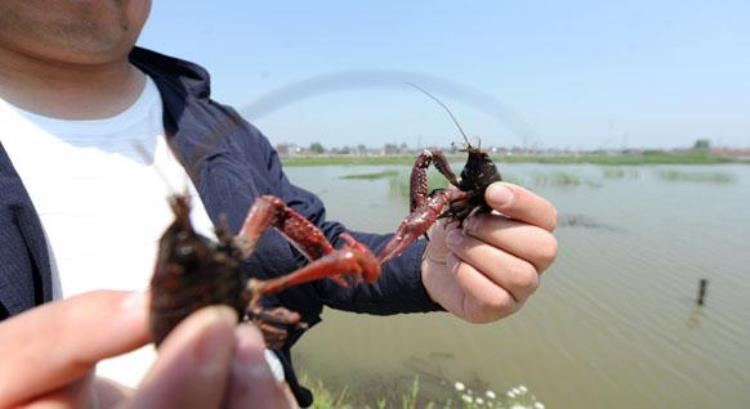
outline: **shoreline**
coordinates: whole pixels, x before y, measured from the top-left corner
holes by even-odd
[[[560,164],[586,164],[610,166],[670,165],[704,165],[737,164],[750,165],[750,158],[720,156],[701,152],[666,153],[660,152],[646,152],[637,154],[614,154],[594,153],[572,154],[552,154],[538,155],[534,154],[514,155],[492,154],[492,159],[498,163],[515,163]],[[412,165],[416,154],[382,155],[368,155],[364,156],[350,155],[322,155],[286,156],[281,158],[283,165],[287,167],[306,166],[325,166],[334,165],[349,166]],[[460,162],[465,160],[465,154],[445,154],[451,162]]]

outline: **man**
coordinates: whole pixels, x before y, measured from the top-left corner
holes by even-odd
[[[207,73],[197,65],[133,47],[151,7],[148,0],[75,1],[71,0],[5,0],[0,5],[0,183],[0,316],[13,316],[51,299],[101,288],[142,288],[152,263],[154,241],[170,217],[163,209],[164,189],[156,188],[150,162],[137,157],[128,147],[134,139],[146,147],[174,181],[187,171],[194,186],[194,199],[205,226],[224,216],[236,232],[250,204],[260,194],[274,194],[319,226],[336,245],[345,227],[325,220],[323,204],[315,196],[292,185],[284,175],[278,157],[264,136],[230,109],[211,101]],[[499,214],[480,215],[468,221],[464,229],[435,229],[430,243],[416,242],[404,255],[386,264],[378,284],[344,289],[327,280],[290,289],[267,301],[300,312],[304,321],[315,325],[323,306],[377,314],[446,310],[470,322],[491,322],[518,310],[538,285],[539,275],[552,263],[558,247],[552,234],[557,214],[549,202],[517,186],[498,182],[487,189],[486,200]],[[0,386],[0,403],[18,402],[72,388],[87,397],[104,390],[100,383],[89,381],[88,373],[98,360],[132,350],[145,342],[143,317],[130,325],[124,341],[102,337],[87,338],[66,325],[45,325],[48,319],[79,321],[96,327],[91,320],[107,318],[119,324],[123,317],[100,315],[95,311],[110,311],[122,296],[100,296],[88,294],[19,315],[0,325],[0,346],[21,356],[44,357],[74,371],[50,367],[49,383],[17,379],[9,386]],[[305,264],[304,258],[276,232],[268,232],[247,264],[249,274],[265,277],[287,273]],[[259,352],[250,335],[225,331],[216,336],[227,358],[219,370],[230,385],[237,381],[226,350]],[[284,376],[300,405],[309,405],[312,396],[295,380],[289,349],[303,332],[292,332],[283,349],[274,352],[284,368]],[[150,374],[141,384],[134,398],[153,390],[149,382],[157,379],[174,386],[173,372],[157,370],[175,362],[166,345]],[[0,362],[0,379],[9,374],[31,372],[20,358]],[[389,236],[352,232],[355,238],[376,251],[384,245]],[[207,312],[220,329],[228,320],[225,313]],[[191,345],[191,338],[176,331],[172,345]],[[48,348],[54,336],[67,342],[65,348]],[[24,335],[48,342],[24,342]],[[32,372],[44,376],[45,364]],[[231,391],[219,400],[232,400]],[[198,392],[185,388],[186,397]],[[80,359],[80,348],[90,352]],[[220,382],[214,391],[224,391]],[[222,135],[214,142],[210,135]]]

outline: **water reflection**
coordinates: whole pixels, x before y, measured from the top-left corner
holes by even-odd
[[[687,327],[691,329],[695,329],[699,327],[701,323],[705,316],[704,307],[702,306],[695,306],[688,317],[687,322]]]

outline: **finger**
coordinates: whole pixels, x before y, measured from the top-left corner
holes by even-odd
[[[217,408],[222,405],[229,378],[232,357],[235,346],[234,331],[238,316],[231,308],[224,306],[213,306],[204,308],[193,314],[175,328],[160,347],[158,359],[139,386],[133,397],[125,406],[132,408],[169,407],[190,408]]]
[[[468,321],[476,323],[483,323],[492,322],[511,314],[518,309],[519,305],[508,291],[497,285],[484,275],[452,253],[447,257],[447,266],[461,288],[463,295],[461,309],[461,316]]]
[[[466,235],[458,229],[449,234],[448,240],[451,251],[463,261],[471,266],[485,277],[489,279],[495,286],[499,286],[508,291],[517,303],[522,303],[535,291],[539,284],[539,276],[534,266],[530,263],[493,246],[487,244],[471,236]]]
[[[537,271],[541,273],[551,265],[557,255],[558,244],[554,236],[548,231],[539,227],[512,220],[498,214],[475,214],[465,223],[464,232],[486,243],[506,251],[521,259],[526,260],[534,265]]]
[[[489,186],[485,193],[485,198],[490,207],[508,217],[517,220],[540,227],[548,231],[554,231],[557,221],[557,212],[553,205],[547,200],[526,189],[516,185],[504,182],[496,182]]]
[[[149,341],[147,326],[147,294],[109,291],[96,291],[35,308],[8,320],[0,325],[0,351],[13,351],[13,353],[5,353],[0,368],[0,406],[9,405],[57,389],[85,375],[100,360],[136,349]]]
[[[249,325],[241,325],[235,329],[236,344],[226,405],[229,409],[254,407],[265,408],[290,408],[294,407],[285,392],[282,386],[273,374],[265,358],[265,345],[262,334],[255,328]]]
[[[429,240],[427,245],[426,256],[430,258],[433,261],[440,263],[445,264],[447,255],[449,251],[445,239],[449,231],[453,229],[457,226],[457,222],[448,221],[448,219],[439,219],[428,231]]]
[[[97,407],[103,407],[91,391],[92,384],[95,377],[93,369],[77,380],[51,392],[31,398],[32,399],[17,406],[28,409],[76,408]]]

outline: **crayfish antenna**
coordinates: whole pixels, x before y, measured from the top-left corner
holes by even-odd
[[[448,114],[462,136],[467,146],[467,150],[473,148],[466,134],[456,118],[450,109],[439,99],[424,89],[413,83],[409,82],[404,83],[414,88],[423,93],[430,98],[440,105]]]
[[[175,196],[177,195],[176,191],[170,183],[168,179],[161,169],[156,165],[154,157],[152,153],[148,151],[141,141],[137,141],[133,140],[132,144],[134,148],[144,161],[144,163],[153,165],[154,170],[164,183],[170,193],[171,196]],[[185,193],[187,193],[187,184],[186,186]]]

